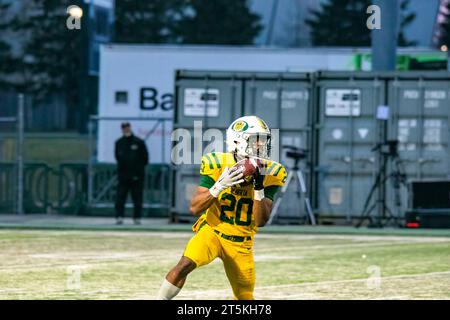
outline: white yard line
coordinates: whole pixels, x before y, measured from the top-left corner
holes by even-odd
[[[175,299],[196,298],[204,299],[207,298],[213,298],[217,299],[222,298],[232,299],[232,292],[230,287],[226,289],[206,290],[197,290],[186,292],[181,292]],[[255,294],[256,298],[262,294],[261,290],[268,289],[275,289],[310,286],[317,286],[333,284],[351,283],[367,281],[367,278],[340,280],[314,282],[306,282],[298,284],[276,285],[255,287]],[[444,271],[442,272],[436,272],[407,275],[397,275],[382,277],[382,280],[406,278],[415,278],[445,275],[450,274],[450,271]],[[76,293],[80,295],[105,294],[113,293],[118,294],[136,293],[135,290],[103,289],[104,290],[80,291],[74,291],[70,293]],[[314,297],[312,293],[303,293],[302,294],[286,295],[277,295],[275,299],[293,299],[297,298],[306,299],[324,299],[320,296]],[[147,300],[155,299],[157,290],[153,289],[154,292],[142,293],[133,297],[125,298],[123,299],[138,300]],[[0,289],[0,293],[28,293],[33,292],[28,289],[12,289]],[[404,295],[400,296],[383,297],[380,299],[409,299],[409,297]],[[58,294],[62,292],[62,290],[46,290],[44,294]]]
[[[440,236],[435,237],[419,236],[403,236],[381,235],[358,235],[344,234],[340,235],[334,234],[297,234],[285,233],[275,234],[257,233],[254,240],[263,239],[275,239],[298,240],[314,240],[318,239],[329,240],[337,239],[341,240],[364,241],[378,241],[382,240],[387,241],[435,242],[446,241],[450,241],[450,237]],[[0,230],[0,235],[3,233],[11,233],[43,235],[49,239],[54,236],[61,236],[70,235],[74,236],[78,234],[94,238],[105,236],[115,236],[160,238],[160,237],[176,239],[191,238],[195,233],[188,231],[142,231],[137,232],[131,231],[119,231],[99,230],[95,232],[91,231],[75,230],[64,231],[56,230]],[[20,239],[11,239],[11,241],[22,240]]]
[[[360,282],[367,281],[367,278],[360,278],[358,279],[336,280],[327,281],[311,282],[307,282],[296,284],[275,285],[267,286],[260,286],[255,288],[255,295],[258,295],[258,291],[266,289],[275,289],[288,288],[310,286],[317,286],[333,284],[347,283]],[[199,290],[191,291],[183,293],[178,296],[180,298],[184,297],[197,296],[216,296],[221,294],[224,295],[230,292],[230,289],[217,289],[215,290]],[[381,277],[382,282],[384,280],[402,278],[411,278],[426,277],[438,275],[445,275],[450,274],[450,271],[446,271],[442,272],[435,272],[418,274],[406,275],[397,275]],[[293,297],[292,295],[287,297]]]
[[[400,241],[423,242],[431,242],[450,241],[450,237],[438,236],[440,237],[404,236],[380,235],[352,235],[350,234],[346,235],[324,234],[263,234],[257,233],[255,237],[256,242],[259,238],[268,239],[275,238],[275,239],[298,240],[341,240],[364,241]]]
[[[158,259],[158,261],[170,262],[172,260],[177,260],[182,254],[182,249],[171,248],[166,250],[157,250],[161,252],[153,252],[146,255],[143,250],[141,253],[117,252],[113,253],[85,252],[72,252],[36,254],[28,255],[28,257],[40,259],[65,260],[66,263],[56,264],[36,264],[31,266],[28,264],[17,264],[0,266],[0,271],[5,271],[13,269],[30,270],[44,268],[64,267],[68,264],[73,264],[71,260],[77,260],[77,265],[98,265],[103,263],[113,263],[133,260]],[[300,252],[305,251],[310,251],[324,249],[334,249],[336,250],[350,248],[355,248],[378,247],[396,245],[407,245],[412,243],[408,241],[400,241],[396,242],[370,242],[362,243],[315,245],[307,245],[307,244],[295,246],[281,247],[276,248],[276,252],[299,250]],[[274,253],[274,247],[267,247],[265,245],[259,248],[257,246],[254,250],[255,261],[280,260],[301,259],[304,257],[292,256],[285,256],[277,258],[271,254],[269,258],[265,253]],[[428,243],[427,240],[422,243]]]
[[[0,234],[12,234],[10,233],[19,234],[42,235],[43,238],[51,238],[55,236],[74,236],[79,235],[86,236],[86,238],[100,238],[104,236],[110,236],[115,237],[119,236],[130,237],[141,237],[162,238],[160,237],[169,238],[188,238],[194,235],[194,233],[189,231],[149,231],[145,230],[133,231],[123,231],[97,230],[93,231],[89,230],[70,230],[66,231],[54,230],[0,230]],[[22,239],[7,239],[10,241],[22,240]],[[23,239],[28,241],[30,239]]]
[[[151,254],[135,255],[132,257],[123,257],[121,258],[117,257],[113,258],[108,256],[99,256],[95,258],[91,258],[84,256],[80,257],[72,256],[60,256],[61,263],[46,263],[29,265],[29,263],[25,264],[15,264],[3,266],[0,266],[0,272],[5,271],[5,272],[18,271],[26,271],[42,269],[64,268],[70,266],[76,265],[77,266],[86,268],[114,263],[121,263],[128,262],[131,260],[138,260],[143,261],[151,259],[152,261],[156,260],[159,262],[169,262],[173,261],[175,263],[181,255],[180,251],[171,255],[167,253],[165,254]]]
[[[289,251],[298,249],[305,250],[311,250],[335,248],[339,249],[340,248],[367,247],[387,246],[396,245],[419,244],[417,243],[423,244],[432,242],[433,243],[441,243],[450,242],[450,239],[446,238],[432,239],[415,239],[413,242],[409,239],[398,239],[393,242],[389,242],[390,240],[382,238],[375,242],[369,241],[365,242],[336,244],[312,245],[305,244],[301,245],[294,246],[278,247],[275,251]],[[257,243],[255,246],[255,252],[267,252],[265,251],[273,252],[274,248],[269,246],[263,245],[259,247]],[[353,241],[363,241],[365,240],[359,239],[350,239]]]
[[[405,245],[412,244],[409,242],[376,242],[378,243],[366,242],[368,243],[346,244],[324,245],[309,245],[291,246],[276,248],[276,252],[282,251],[303,250],[332,249],[349,248],[368,247],[386,246],[397,245]],[[255,252],[273,252],[275,248],[271,247],[266,247],[262,248],[254,248]]]
[[[356,282],[367,281],[368,278],[357,278],[359,279],[336,280],[316,282],[306,282],[298,284],[275,285],[258,287],[257,289],[268,289],[281,288],[305,286],[316,285],[325,285],[330,284],[347,283]],[[408,274],[400,275],[391,275],[393,276],[380,277],[381,280],[387,279],[410,278],[426,277],[430,276],[443,275],[450,274],[450,270],[448,271],[417,274],[406,275]]]

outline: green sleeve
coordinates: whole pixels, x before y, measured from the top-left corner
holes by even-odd
[[[209,176],[205,175],[201,175],[199,186],[203,187],[208,188],[208,189],[212,187],[215,183],[214,179],[213,179]]]
[[[279,188],[279,186],[269,186],[264,188],[264,196],[269,199],[273,201],[274,197],[277,192]]]

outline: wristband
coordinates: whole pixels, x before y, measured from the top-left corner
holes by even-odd
[[[209,190],[210,194],[215,198],[219,198],[218,197],[221,191],[220,189],[215,186],[217,185],[213,185]]]
[[[254,190],[254,200],[261,201],[264,197],[265,199],[264,189],[260,189],[262,190]]]

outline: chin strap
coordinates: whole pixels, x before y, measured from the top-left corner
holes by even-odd
[[[238,162],[246,158],[245,156],[239,155],[236,151],[234,154],[235,161]]]

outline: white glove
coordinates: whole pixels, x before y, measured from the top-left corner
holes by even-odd
[[[221,175],[218,180],[209,190],[212,196],[216,198],[219,196],[220,192],[230,187],[240,183],[244,182],[244,179],[242,179],[243,175],[242,170],[243,172],[243,168],[238,169],[230,173],[230,169],[229,167],[225,167]]]

